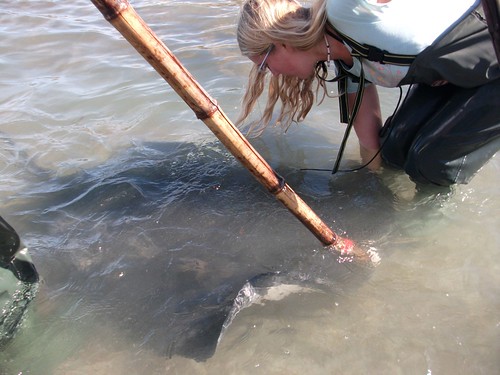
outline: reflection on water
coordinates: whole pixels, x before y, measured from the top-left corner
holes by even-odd
[[[495,258],[498,246],[498,157],[490,162],[470,184],[447,191],[420,191],[403,174],[389,169],[378,175],[365,171],[336,175],[300,170],[331,166],[342,134],[332,103],[313,110],[307,122],[283,135],[273,130],[251,142],[332,229],[378,251],[383,261],[374,269],[339,262],[235,161],[175,95],[105,21],[89,0],[69,3],[6,1],[2,36],[1,146],[0,151],[2,214],[23,236],[43,280],[38,296],[20,333],[0,355],[0,373],[76,374],[251,373],[416,373],[493,373],[499,368],[499,270]],[[234,22],[239,2],[226,1],[208,2],[139,1],[134,6],[231,117],[236,117],[249,63],[239,57],[234,38]],[[257,299],[235,316],[217,347],[220,330],[238,292],[251,279]],[[353,141],[343,160],[347,165],[359,163]],[[382,91],[382,102],[389,113],[396,93]]]

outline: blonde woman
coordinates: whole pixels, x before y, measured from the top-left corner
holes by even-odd
[[[238,123],[243,123],[252,110],[258,98],[265,93],[268,97],[261,121],[256,122],[252,130],[258,132],[270,123],[275,109],[279,108],[276,122],[287,128],[291,123],[302,121],[316,101],[321,102],[326,96],[325,82],[334,74],[339,84],[342,121],[353,127],[359,140],[362,160],[371,168],[377,169],[382,162],[405,170],[416,183],[447,186],[457,183],[466,183],[500,147],[500,70],[479,0],[403,1],[399,0],[318,0],[306,7],[293,0],[247,0],[243,5],[238,23],[237,38],[241,52],[255,64],[250,73],[247,91],[243,100],[243,110]],[[411,89],[393,115],[383,125],[376,86],[396,87],[411,84]],[[265,88],[266,73],[272,74]],[[339,157],[333,171],[339,169]]]

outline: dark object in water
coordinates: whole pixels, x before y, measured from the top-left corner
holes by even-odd
[[[36,196],[29,203],[29,212],[35,217],[44,216],[30,232],[41,243],[52,244],[54,237],[63,239],[47,249],[58,247],[57,256],[48,257],[49,266],[58,271],[45,274],[46,284],[58,292],[51,302],[60,305],[66,321],[73,320],[75,329],[87,332],[101,325],[119,332],[124,346],[152,352],[160,358],[178,356],[204,362],[215,353],[221,332],[246,305],[238,307],[240,290],[252,291],[250,305],[271,297],[267,292],[327,288],[327,293],[335,293],[347,284],[350,289],[365,277],[367,268],[355,273],[356,264],[340,264],[337,257],[330,252],[312,251],[311,238],[300,233],[287,233],[285,229],[296,224],[291,216],[289,224],[277,204],[263,205],[257,211],[253,203],[266,194],[219,144],[210,142],[201,144],[177,143],[142,143],[115,156],[103,165],[70,175],[56,175],[47,182],[47,172],[41,170],[40,186],[33,182],[27,195]],[[391,226],[393,213],[384,209],[386,200],[392,197],[384,190],[374,197],[373,190],[380,191],[375,176],[369,179],[372,184],[364,184],[365,193],[349,194],[350,189],[362,176],[354,174],[336,180],[334,197],[324,208],[343,205],[345,219],[357,216],[360,208],[367,214],[376,213],[378,220],[359,228],[356,238],[365,239],[387,233]],[[277,229],[286,234],[271,248],[262,240],[276,235]],[[301,171],[283,170],[287,177],[297,182],[303,181]],[[279,218],[282,228],[270,225]],[[262,225],[252,225],[258,218]],[[220,205],[221,196],[226,204]]]
[[[13,228],[0,216],[0,304],[1,308],[0,319],[0,348],[5,345],[14,336],[24,317],[28,306],[36,294],[38,283],[38,274],[31,260],[26,248],[22,248],[19,237]]]

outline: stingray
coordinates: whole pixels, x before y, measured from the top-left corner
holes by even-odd
[[[338,256],[327,251],[282,207],[276,202],[218,145],[212,142],[192,143],[138,143],[100,165],[65,176],[46,170],[31,169],[30,182],[19,195],[23,204],[16,209],[31,225],[24,237],[34,245],[31,250],[45,285],[59,292],[51,301],[69,305],[61,313],[83,326],[96,323],[112,326],[123,334],[130,343],[168,357],[177,355],[202,361],[211,357],[237,314],[244,308],[273,296],[319,289],[331,293],[336,293],[347,286],[351,288],[369,277],[369,273],[353,264],[339,264]],[[327,195],[316,203],[327,213],[340,205],[344,206],[346,223],[355,219],[357,208],[372,200],[378,219],[369,232],[367,228],[357,233],[359,240],[370,239],[387,234],[393,220],[392,210],[383,209],[384,198],[377,204],[376,193],[363,191],[354,198],[348,194]],[[282,171],[290,179],[301,182],[303,172],[291,169]],[[387,191],[380,189],[377,194],[386,195]],[[325,192],[332,188],[326,183]]]

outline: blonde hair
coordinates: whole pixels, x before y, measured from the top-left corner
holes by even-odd
[[[237,29],[237,39],[241,53],[245,56],[254,56],[264,54],[273,43],[286,44],[301,50],[307,50],[313,47],[323,38],[326,21],[325,0],[318,0],[309,8],[303,6],[295,0],[246,0],[241,11]],[[271,120],[276,103],[281,101],[281,109],[276,122],[286,129],[294,122],[301,122],[310,111],[320,86],[325,90],[324,81],[318,80],[316,95],[312,88],[316,75],[306,79],[294,77],[279,75],[269,78],[267,103],[260,121],[256,121],[251,124],[249,132],[259,134],[267,127]],[[236,123],[240,126],[250,114],[258,100],[264,91],[267,75],[260,72],[255,64],[250,71],[247,89],[243,98],[242,109],[240,116]]]

